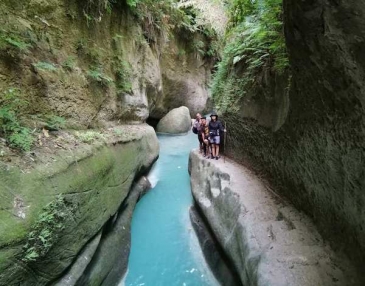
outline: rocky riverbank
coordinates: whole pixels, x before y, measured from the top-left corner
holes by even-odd
[[[79,276],[86,270],[83,280],[88,281],[90,286],[105,279],[114,280],[120,276],[113,276],[113,268],[122,269],[115,260],[123,261],[121,255],[112,256],[109,252],[117,247],[123,253],[121,247],[126,247],[125,256],[126,260],[128,256],[129,243],[121,244],[121,240],[128,242],[131,213],[140,193],[145,190],[145,184],[139,182],[131,193],[132,184],[151,166],[158,156],[159,144],[153,128],[146,125],[137,125],[133,126],[119,126],[110,131],[114,136],[105,136],[91,144],[81,143],[74,149],[61,149],[52,155],[52,160],[44,161],[51,155],[38,153],[39,164],[35,163],[25,171],[19,166],[13,166],[9,163],[1,163],[0,178],[2,183],[0,187],[1,206],[0,243],[0,285],[45,285],[57,280],[65,274],[73,274],[71,266],[75,263],[81,267],[77,274]],[[83,261],[80,265],[80,253],[91,263],[89,267]],[[107,255],[109,264],[103,263]],[[102,272],[96,270],[102,264]]]
[[[227,162],[203,159],[195,150],[190,154],[189,169],[193,195],[202,215],[209,224],[223,250],[238,272],[243,285],[358,285],[355,272],[346,259],[334,252],[322,238],[309,218],[278,196],[256,176],[247,169],[227,159]]]

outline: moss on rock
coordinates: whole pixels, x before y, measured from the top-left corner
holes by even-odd
[[[43,285],[57,278],[72,262],[81,249],[103,226],[116,212],[128,193],[132,183],[137,173],[151,165],[158,155],[158,142],[153,129],[147,126],[137,126],[124,129],[123,136],[117,137],[109,142],[83,146],[72,153],[65,151],[54,156],[54,162],[46,166],[42,165],[25,175],[15,167],[1,170],[0,175],[1,181],[6,183],[0,186],[0,195],[3,199],[0,203],[0,234],[0,285],[22,284],[27,285]],[[45,251],[41,260],[34,259],[24,259],[24,244],[28,243],[25,255],[29,255],[28,251],[31,247],[30,241],[33,236],[30,232],[39,229],[35,234],[39,237],[45,226],[40,221],[43,217],[42,213],[49,213],[50,204],[60,193],[64,198],[64,202],[73,208],[62,221],[62,232],[58,231],[52,242],[52,246]]]

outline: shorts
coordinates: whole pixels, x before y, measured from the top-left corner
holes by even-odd
[[[219,145],[220,145],[220,136],[213,136],[209,138],[210,144]]]

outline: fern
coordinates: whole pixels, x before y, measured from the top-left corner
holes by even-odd
[[[234,108],[239,100],[246,94],[246,90],[254,87],[257,83],[257,79],[259,74],[267,68],[279,74],[283,73],[289,67],[289,62],[287,54],[283,30],[282,15],[282,0],[263,0],[259,1],[251,0],[233,0],[230,9],[230,23],[226,38],[226,45],[223,54],[222,62],[217,67],[217,71],[213,79],[212,92],[214,100],[221,109]]]
[[[34,139],[32,133],[30,129],[22,125],[22,113],[26,110],[28,106],[28,102],[23,98],[18,89],[9,89],[0,95],[0,135],[4,136],[10,146],[19,149],[23,151],[29,151],[34,143]]]
[[[53,63],[45,62],[40,62],[42,61],[38,62],[32,65],[36,68],[40,70],[47,71],[56,71],[57,69],[57,68]]]

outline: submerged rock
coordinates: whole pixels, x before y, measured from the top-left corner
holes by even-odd
[[[335,254],[319,234],[309,218],[295,209],[275,194],[247,169],[232,162],[210,161],[200,157],[197,151],[193,151],[190,155],[189,167],[193,195],[195,200],[214,233],[219,243],[238,271],[243,285],[323,285],[357,285],[357,277],[353,268],[344,257]]]
[[[171,110],[166,116],[161,119],[157,126],[157,132],[174,134],[185,133],[189,131],[191,126],[191,120],[190,113],[188,108],[184,106],[181,106],[181,107]]]

